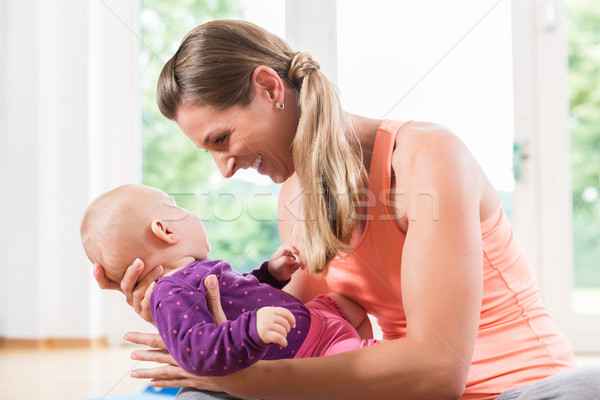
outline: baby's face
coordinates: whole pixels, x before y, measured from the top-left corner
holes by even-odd
[[[160,192],[159,198],[162,205],[161,212],[161,219],[175,223],[176,231],[182,243],[188,251],[187,256],[192,256],[198,259],[203,259],[207,258],[210,248],[204,226],[198,216],[192,212],[178,206],[174,198],[161,191],[157,190]]]

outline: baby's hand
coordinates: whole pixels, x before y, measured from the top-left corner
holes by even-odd
[[[276,343],[284,347],[286,347],[288,343],[286,337],[290,330],[296,326],[295,317],[288,309],[280,307],[263,307],[258,310],[256,315],[257,329],[260,338],[265,344]]]
[[[301,259],[299,250],[296,247],[287,245],[281,245],[270,258],[268,268],[272,276],[279,281],[283,282],[288,280],[297,269],[306,267]]]

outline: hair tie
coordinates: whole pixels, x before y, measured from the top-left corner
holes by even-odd
[[[301,85],[304,78],[309,75],[313,72],[319,70],[320,66],[318,62],[316,62],[308,52],[297,52],[291,62],[290,68],[288,74],[288,79],[296,84]]]

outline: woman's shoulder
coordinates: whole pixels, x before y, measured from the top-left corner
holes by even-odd
[[[395,151],[410,150],[414,151],[429,147],[437,147],[441,144],[448,144],[452,142],[460,142],[460,139],[448,128],[442,125],[436,123],[424,121],[409,121],[401,126],[396,134]]]
[[[398,131],[396,135],[394,149],[392,155],[392,164],[397,166],[402,165],[411,169],[418,167],[423,167],[423,163],[431,169],[436,165],[443,164],[450,162],[457,167],[462,164],[474,162],[474,158],[459,137],[447,127],[432,122],[420,121],[410,121],[402,126]]]
[[[420,121],[412,121],[403,125],[396,133],[395,142],[392,152],[391,163],[392,173],[400,183],[408,184],[412,180],[417,179],[421,180],[432,175],[446,174],[450,168],[455,171],[473,172],[478,171],[477,163],[463,142],[448,128],[435,123]]]
[[[481,167],[465,144],[453,131],[446,127],[435,123],[422,121],[413,121],[406,124],[398,131],[392,156],[392,169],[398,184],[410,198],[411,191],[415,190],[419,193],[426,188],[440,189],[446,186],[459,191],[465,195],[478,197],[481,211],[484,216],[495,209],[498,201],[496,193]]]

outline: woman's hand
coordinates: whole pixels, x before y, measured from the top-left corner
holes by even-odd
[[[93,276],[101,289],[116,290],[121,291],[126,297],[127,303],[134,308],[135,312],[148,322],[152,323],[152,318],[150,310],[150,296],[155,285],[155,280],[162,276],[164,268],[160,265],[151,270],[144,273],[144,262],[138,258],[128,267],[120,284],[107,278],[104,272],[104,268],[98,263],[94,264]]]
[[[209,275],[205,278],[204,283],[206,290],[206,297],[208,309],[212,316],[217,326],[224,322],[228,320],[225,314],[221,305],[220,297],[220,293],[217,276],[213,275]]]
[[[158,334],[131,332],[124,334],[124,339],[135,344],[141,344],[150,347],[150,350],[136,350],[131,355],[131,359],[154,362],[164,365],[153,368],[132,370],[131,377],[142,379],[151,379],[150,384],[156,387],[192,387],[203,390],[226,391],[222,384],[225,378],[213,378],[196,376],[182,369],[168,352],[162,340]],[[207,301],[208,307],[217,325],[227,320],[221,305],[218,281],[215,275],[208,275],[204,282],[207,293]]]
[[[209,378],[196,376],[182,369],[176,362],[166,349],[162,340],[158,334],[154,334],[133,332],[129,332],[124,335],[124,339],[132,343],[145,345],[151,348],[150,350],[137,350],[131,353],[131,359],[137,360],[155,362],[163,365],[154,368],[136,369],[131,372],[132,377],[140,379],[150,379],[150,385],[157,387],[192,387],[205,390],[217,391],[221,391],[221,388]]]
[[[258,378],[255,373],[261,374],[260,362],[234,374],[222,377],[204,377],[194,375],[182,369],[167,351],[163,342],[158,334],[153,334],[130,332],[124,335],[124,339],[133,343],[149,346],[152,350],[135,350],[130,357],[135,360],[155,362],[164,365],[154,368],[136,369],[131,372],[132,377],[140,379],[150,379],[150,385],[156,387],[192,387],[197,389],[218,392],[227,392],[239,396],[248,397],[244,392],[244,382],[256,382]]]

